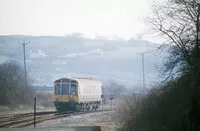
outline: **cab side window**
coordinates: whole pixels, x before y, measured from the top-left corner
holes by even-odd
[[[55,86],[55,95],[60,95],[60,86],[61,85],[57,84]]]
[[[77,85],[75,84],[71,84],[71,88],[70,93],[72,95],[76,95],[77,93]]]

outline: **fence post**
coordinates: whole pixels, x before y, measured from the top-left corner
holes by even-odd
[[[34,128],[36,125],[36,96],[34,99]]]
[[[102,103],[101,101],[102,107],[102,116],[103,114],[103,105],[104,95],[101,95]]]

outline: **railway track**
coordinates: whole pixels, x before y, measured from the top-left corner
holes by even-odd
[[[12,114],[0,115],[0,128],[4,127],[8,127],[8,126],[16,124],[21,123],[24,121],[28,121],[33,120],[34,113],[15,113],[17,114]],[[46,115],[49,115],[57,113],[56,111],[50,111],[46,112],[37,112],[36,114],[36,118],[38,118],[42,117]]]
[[[0,115],[0,128],[19,128],[29,126],[34,124],[34,117],[33,113],[25,113],[21,114],[14,114],[4,115]],[[73,115],[79,115],[84,114],[97,112],[101,112],[102,110],[96,110],[98,111],[92,111],[76,112],[69,111],[67,112],[59,113],[55,111],[43,112],[37,112],[36,115],[36,123],[42,122],[47,120],[58,119],[58,118],[67,117]],[[103,110],[104,111],[109,111],[107,110]]]

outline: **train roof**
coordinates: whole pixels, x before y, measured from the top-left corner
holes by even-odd
[[[73,79],[69,78],[61,78],[56,80],[55,79],[54,83],[60,83],[61,81],[64,82],[68,82],[77,83],[77,81]]]
[[[54,83],[60,83],[62,81],[63,82],[67,82],[76,83],[81,86],[88,85],[88,84],[96,86],[102,86],[101,82],[97,80],[90,78],[86,78],[74,77],[72,78],[61,78],[57,80],[54,81]]]

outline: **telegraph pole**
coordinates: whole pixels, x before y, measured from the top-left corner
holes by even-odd
[[[143,75],[143,92],[145,89],[145,79],[144,66],[144,53],[142,53],[142,63]]]
[[[30,41],[28,42],[23,41],[22,43],[18,42],[18,44],[23,46],[23,50],[24,60],[24,67],[25,79],[26,85],[27,83],[26,70],[26,51],[25,53],[26,49],[26,45],[30,43]]]

